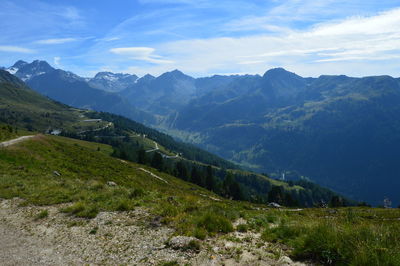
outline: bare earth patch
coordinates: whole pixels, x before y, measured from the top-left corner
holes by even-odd
[[[156,265],[166,262],[175,261],[182,265],[302,265],[290,261],[281,251],[261,242],[259,235],[251,232],[241,233],[237,232],[200,241],[200,251],[174,249],[168,245],[168,241],[174,236],[174,230],[166,226],[159,226],[151,223],[153,216],[142,207],[128,212],[100,212],[96,218],[90,220],[75,218],[62,213],[58,210],[66,205],[39,207],[35,206],[21,207],[22,199],[0,200],[0,260],[2,265],[80,265],[84,264],[99,265]],[[38,215],[45,210],[49,213],[45,217]]]

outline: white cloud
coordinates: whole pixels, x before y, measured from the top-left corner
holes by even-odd
[[[389,11],[383,12],[377,15],[368,17],[353,17],[343,21],[334,23],[328,23],[319,25],[312,31],[308,34],[319,36],[351,35],[358,34],[368,35],[383,34],[400,33],[400,7]]]
[[[35,41],[35,43],[40,44],[44,44],[48,45],[55,44],[61,44],[71,42],[78,41],[78,39],[74,38],[55,38],[53,39],[46,39]]]
[[[60,67],[60,62],[61,58],[57,56],[58,57],[54,57],[53,60],[55,66]]]
[[[0,52],[9,52],[26,53],[34,53],[35,51],[31,49],[21,47],[17,46],[0,46]]]
[[[108,42],[117,40],[121,39],[118,37],[110,37],[106,38],[98,39],[100,40]]]
[[[130,59],[144,61],[156,64],[168,64],[173,63],[172,61],[163,59],[162,58],[161,56],[154,54],[155,50],[154,48],[146,47],[123,47],[119,48],[114,48],[110,49],[110,52],[118,55],[122,55],[126,56]]]
[[[170,67],[180,68],[189,73],[196,73],[202,75],[206,75],[218,72],[236,72],[263,73],[267,68],[279,66],[288,67],[292,66],[296,69],[290,69],[301,74],[309,75],[322,74],[325,69],[322,64],[345,61],[349,62],[354,61],[365,63],[361,68],[353,69],[350,74],[358,73],[362,75],[364,70],[375,69],[376,61],[393,60],[398,60],[400,53],[400,9],[393,9],[373,16],[351,17],[338,21],[316,25],[306,30],[292,30],[289,34],[257,35],[242,37],[199,39],[176,41],[160,45],[157,49],[161,54],[168,54],[172,61],[177,62]],[[344,67],[336,65],[329,72],[343,71]]]

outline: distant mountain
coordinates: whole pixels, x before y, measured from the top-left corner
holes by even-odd
[[[35,77],[41,75],[49,73],[55,70],[51,67],[46,61],[36,60],[29,64],[26,62],[20,60],[15,63],[9,70],[10,73],[15,75],[21,79],[26,82]]]
[[[380,204],[386,195],[398,204],[400,200],[396,187],[400,186],[400,179],[397,175],[400,171],[400,166],[396,161],[400,154],[400,124],[398,123],[400,115],[400,81],[388,76],[353,78],[345,76],[322,76],[318,78],[304,78],[282,69],[274,69],[266,72],[263,76],[241,76],[233,78],[199,97],[195,97],[185,106],[169,117],[167,122],[170,132],[179,132],[178,136],[187,136],[187,140],[195,139],[198,144],[219,155],[259,171],[272,173],[297,172],[299,176],[307,176],[319,183],[358,199]]]
[[[196,89],[195,84],[195,79],[182,73],[178,70],[173,70],[175,71],[165,73],[156,78],[150,75],[147,75],[137,80],[137,82],[133,84],[123,91],[120,94],[135,106],[156,115],[167,115],[173,112],[189,102],[189,101],[195,94]]]
[[[60,69],[56,69],[50,66],[47,62],[36,60],[30,63],[19,61],[7,70],[26,82],[27,85],[38,92],[53,99],[68,105],[80,108],[92,109],[98,111],[103,111],[118,114],[122,114],[129,118],[142,122],[153,123],[153,116],[139,110],[116,94],[93,88],[88,84],[87,80],[72,73]]]
[[[282,68],[267,70],[263,76],[253,75],[216,76],[194,79],[177,71],[175,76],[169,72],[157,77],[150,77],[137,83],[120,93],[137,107],[158,116],[158,122],[155,126],[185,140],[193,142],[225,158],[257,171],[275,174],[280,177],[282,173],[298,173],[293,176],[306,176],[317,182],[350,196],[376,204],[380,204],[385,196],[391,198],[396,204],[400,203],[400,199],[392,184],[400,184],[400,180],[395,173],[400,171],[394,160],[400,155],[400,126],[397,122],[400,115],[400,93],[399,80],[388,76],[358,78],[324,75],[317,78],[304,78]],[[159,105],[163,107],[163,111],[155,107]]]
[[[99,89],[106,91],[113,92],[118,92],[123,90],[135,83],[138,78],[138,76],[134,75],[118,73],[104,72],[100,72],[95,75],[95,77],[88,80],[89,85],[94,88]]]

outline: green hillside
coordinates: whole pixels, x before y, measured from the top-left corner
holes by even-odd
[[[21,198],[20,206],[42,206],[35,219],[47,219],[49,224],[52,218],[46,210],[46,205],[58,206],[58,211],[70,216],[69,226],[85,226],[85,219],[96,217],[99,212],[109,211],[126,212],[143,207],[155,217],[161,217],[160,223],[174,228],[173,235],[186,235],[196,237],[199,242],[193,242],[189,248],[209,252],[210,256],[230,256],[240,262],[243,250],[213,251],[208,248],[212,241],[231,241],[246,246],[249,251],[258,252],[259,256],[258,261],[264,261],[267,255],[277,259],[286,253],[294,259],[309,260],[322,264],[355,265],[397,265],[400,261],[398,236],[400,232],[398,221],[400,210],[361,208],[320,209],[268,209],[261,205],[224,199],[202,188],[151,168],[111,157],[112,147],[103,144],[81,141],[55,136],[45,136],[40,134],[32,139],[4,148],[0,148],[0,199]],[[246,238],[238,238],[233,231],[255,235],[256,246],[250,244]],[[100,225],[100,228],[92,229],[91,234],[109,225]],[[127,226],[117,222],[114,226]]]

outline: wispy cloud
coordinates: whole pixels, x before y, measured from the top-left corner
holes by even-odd
[[[46,39],[35,41],[35,43],[40,44],[50,45],[57,44],[63,44],[65,43],[78,41],[80,39],[74,38],[55,38],[51,39]]]
[[[110,52],[119,55],[127,56],[130,59],[144,61],[156,64],[168,64],[173,63],[173,61],[162,59],[164,57],[154,54],[155,50],[154,48],[146,47],[122,47],[120,48],[114,48],[110,49]]]
[[[103,38],[97,39],[99,41],[103,41],[107,42],[116,41],[122,39],[119,37],[107,37]]]
[[[31,49],[27,48],[20,47],[18,46],[0,46],[0,52],[12,52],[21,53],[25,53],[29,54],[30,53],[34,53],[35,51]]]
[[[379,13],[372,16],[358,16],[316,25],[304,30],[292,30],[290,34],[277,34],[271,35],[263,34],[241,37],[198,39],[170,42],[159,47],[160,53],[169,54],[171,59],[176,62],[176,66],[193,73],[202,73],[207,74],[223,70],[230,72],[246,72],[261,73],[270,67],[280,66],[297,68],[291,69],[307,75],[314,73],[320,73],[321,69],[326,69],[320,64],[347,61],[364,62],[363,70],[368,68],[377,69],[367,62],[381,60],[395,60],[399,58],[400,52],[400,9],[394,9]],[[330,71],[336,73],[345,69],[338,66]]]

